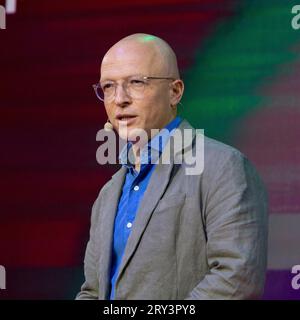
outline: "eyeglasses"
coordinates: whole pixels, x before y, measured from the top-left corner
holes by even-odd
[[[140,99],[138,98],[143,98],[145,89],[149,84],[151,80],[171,80],[173,81],[177,79],[169,77],[158,77],[136,76],[132,76],[125,79],[123,83],[123,87],[128,95],[133,98]],[[105,81],[93,85],[93,88],[98,99],[102,101],[112,101],[114,98],[116,93],[117,83],[114,81],[109,80]]]

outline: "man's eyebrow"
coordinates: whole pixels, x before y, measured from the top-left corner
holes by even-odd
[[[105,79],[101,79],[100,78],[99,83],[108,82],[114,82],[116,81],[108,78],[103,78]]]
[[[134,75],[131,75],[121,78],[118,79],[116,80],[128,79],[135,77],[144,77],[144,75],[140,74],[132,74]],[[99,83],[103,82],[101,83],[108,81],[113,82],[117,81],[115,80],[113,80],[109,78],[103,78],[105,79],[101,79],[100,78]]]

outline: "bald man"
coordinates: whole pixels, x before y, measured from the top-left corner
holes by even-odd
[[[108,117],[108,123],[127,143],[120,155],[121,168],[101,190],[93,206],[89,241],[87,245],[85,257],[85,281],[76,299],[150,299],[257,299],[263,292],[266,265],[267,231],[267,205],[265,189],[256,171],[243,154],[231,147],[205,137],[202,146],[197,143],[199,136],[187,121],[177,116],[177,107],[184,92],[184,85],[179,76],[176,57],[170,46],[160,38],[145,34],[133,34],[121,40],[108,50],[102,61],[100,82],[93,86],[97,96],[104,104]],[[188,156],[192,152],[199,161],[204,158],[204,169],[197,174],[187,174]],[[193,133],[188,143],[175,150],[172,144],[176,137],[175,132],[183,133],[187,129]],[[166,164],[160,161],[167,154],[171,161]]]

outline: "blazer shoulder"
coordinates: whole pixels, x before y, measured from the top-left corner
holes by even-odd
[[[242,159],[247,157],[240,151],[234,147],[206,136],[204,138],[204,151],[206,156],[211,157],[220,157],[225,160],[226,159],[233,157],[241,158]]]
[[[243,176],[251,174],[253,177],[259,175],[253,163],[249,160],[247,156],[237,149],[233,147],[219,141],[206,137],[204,139],[204,176],[209,178],[209,180],[218,179],[226,173],[227,174],[231,173],[234,176]]]
[[[98,208],[99,208],[101,201],[106,197],[107,193],[108,191],[109,193],[113,183],[114,183],[117,185],[119,185],[122,181],[124,178],[126,171],[127,170],[123,168],[125,167],[120,167],[116,172],[111,178],[111,179],[106,182],[102,187],[100,190],[96,199],[93,207]]]
[[[238,177],[238,176],[243,177],[247,180],[251,180],[255,181],[256,185],[261,187],[265,191],[265,186],[259,172],[253,163],[249,159],[247,156],[237,149],[231,146],[225,144],[219,141],[206,137],[205,136],[204,149],[204,171],[210,178],[215,177],[219,178],[225,174],[228,176],[230,173],[231,178]]]
[[[253,174],[259,174],[253,162],[242,152],[234,147],[213,139],[211,138],[205,137],[204,150],[207,162],[215,160],[224,165],[235,166],[242,166],[245,170],[248,169],[253,170]]]
[[[106,182],[99,191],[97,196],[93,204],[92,209],[92,213],[91,218],[92,222],[96,222],[97,219],[98,221],[101,205],[102,202],[105,201],[105,197],[107,193],[111,186],[113,180],[112,178]]]
[[[197,136],[202,136],[204,140],[204,157],[210,160],[212,160],[218,158],[224,159],[232,157],[236,157],[241,159],[246,158],[244,154],[237,149],[232,146],[226,144],[222,142],[216,140],[207,136],[203,133],[197,133],[196,132]],[[196,130],[188,121],[184,119],[180,127],[182,130],[187,129],[188,129]],[[197,148],[201,146],[201,144],[193,143],[193,148]]]

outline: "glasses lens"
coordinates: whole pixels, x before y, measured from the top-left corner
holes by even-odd
[[[133,98],[139,98],[137,99],[143,98],[143,94],[146,86],[148,85],[148,81],[144,78],[146,77],[133,76],[125,80],[123,86],[122,85],[123,90],[125,90],[127,94]],[[115,97],[117,84],[114,82],[108,81],[100,84],[100,83],[93,85],[94,90],[96,95],[99,100],[104,101],[104,100],[109,101]]]
[[[147,82],[144,78],[136,76],[129,79],[128,78],[127,87],[126,85],[128,94],[131,96],[135,98],[139,98],[143,97],[143,93],[147,84]]]
[[[100,85],[101,84],[96,84],[94,85],[93,86],[94,90],[97,97],[99,99],[102,101],[104,101],[104,94],[102,89]]]

